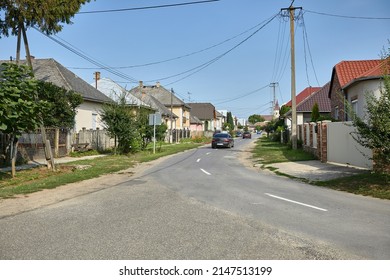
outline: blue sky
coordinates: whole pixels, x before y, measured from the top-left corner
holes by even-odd
[[[272,98],[270,83],[277,82],[276,97],[281,105],[291,99],[289,40],[289,25],[287,17],[277,16],[262,28],[263,24],[279,13],[281,8],[287,8],[291,2],[286,0],[221,0],[216,2],[165,8],[105,13],[79,13],[72,19],[73,24],[67,26],[53,38],[71,46],[90,58],[112,68],[120,75],[101,69],[33,29],[28,30],[31,53],[37,58],[53,58],[89,83],[93,83],[94,72],[100,71],[102,77],[108,77],[128,89],[136,86],[138,80],[143,80],[145,84],[154,84],[157,80],[168,89],[173,88],[177,95],[186,102],[211,102],[219,109],[228,110],[241,119],[253,114],[269,114]],[[378,59],[383,47],[389,47],[390,31],[390,0],[329,0],[325,1],[295,0],[294,6],[303,8],[300,18],[296,23],[296,88],[297,94],[308,86],[322,86],[330,80],[332,66],[343,60]],[[151,6],[190,2],[195,0],[97,0],[82,6],[81,12]],[[15,57],[16,37],[0,38],[0,59],[7,59],[11,56]],[[339,17],[324,15],[319,13],[347,16]],[[202,69],[209,62],[217,58],[213,63]],[[364,19],[360,17],[377,18]]]

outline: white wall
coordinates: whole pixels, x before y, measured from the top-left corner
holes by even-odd
[[[351,105],[351,101],[357,98],[357,106],[358,110],[357,115],[361,118],[363,118],[366,113],[366,100],[365,95],[368,94],[373,94],[377,97],[381,96],[380,95],[380,89],[382,85],[380,81],[381,80],[366,80],[368,81],[363,81],[356,83],[349,88],[348,87],[347,94],[347,99]]]
[[[366,157],[372,157],[372,150],[363,147],[359,144],[352,138],[351,133],[355,131],[355,127],[351,126],[351,122],[333,122],[328,124],[327,135],[327,141],[328,161],[343,164],[347,164],[364,168],[372,169],[372,161]]]
[[[101,121],[100,112],[102,109],[102,104],[88,101],[84,101],[77,109],[77,113],[75,119],[75,131],[78,131],[85,127],[87,129],[97,129],[95,128],[103,129],[103,125]],[[94,119],[94,114],[96,117],[96,122]]]

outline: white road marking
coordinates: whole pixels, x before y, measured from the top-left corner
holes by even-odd
[[[207,152],[206,155],[208,155],[212,152]]]
[[[207,175],[211,175],[212,174],[208,172],[201,168],[200,170],[203,172]]]
[[[275,198],[289,202],[297,204],[308,207],[316,209],[322,211],[328,211],[328,210],[321,208],[311,205],[299,202],[292,200],[277,196],[267,193],[264,194],[267,195],[271,197]]]
[[[201,159],[199,157],[196,162],[198,162],[196,163],[200,162]]]

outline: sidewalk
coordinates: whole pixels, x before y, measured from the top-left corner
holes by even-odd
[[[343,177],[351,176],[362,173],[369,171],[367,169],[363,169],[351,166],[342,165],[327,163],[323,163],[317,160],[312,160],[310,161],[289,162],[270,164],[266,166],[269,167],[277,168],[277,171],[285,174],[299,178],[306,179],[310,181],[325,181]]]
[[[59,164],[77,161],[81,160],[92,159],[94,158],[106,156],[107,155],[91,155],[93,156],[75,157],[63,157],[54,159],[55,163],[55,164]],[[16,170],[22,170],[34,168],[39,166],[46,165],[46,160],[44,159],[36,159],[38,160],[29,161],[27,164],[16,166]],[[3,167],[5,168],[0,168],[0,172],[9,172],[11,171],[11,167]]]

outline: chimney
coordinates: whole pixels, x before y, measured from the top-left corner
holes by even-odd
[[[139,81],[139,88],[142,89],[143,87],[143,81]]]
[[[160,82],[157,82],[156,85],[157,88],[161,87],[160,86]]]
[[[98,86],[98,80],[100,80],[100,74],[102,73],[98,72],[93,73],[95,74],[95,87],[97,90]]]

